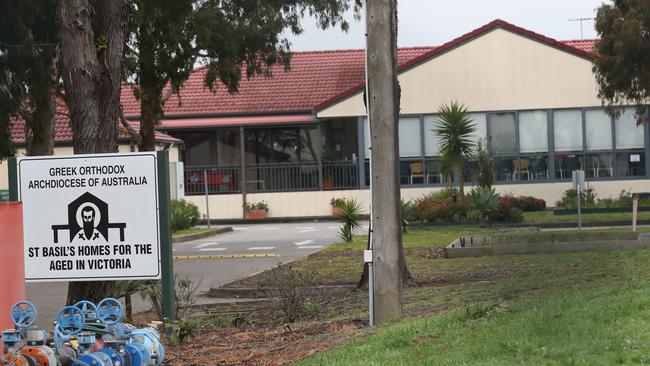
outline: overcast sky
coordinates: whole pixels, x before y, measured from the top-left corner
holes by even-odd
[[[438,45],[442,44],[498,18],[538,33],[560,40],[580,39],[580,22],[570,22],[569,19],[594,17],[596,9],[604,0],[451,0],[398,0],[399,24],[398,43],[400,47]],[[301,36],[289,36],[294,51],[355,48],[364,48],[364,21],[354,22],[352,14],[348,15],[351,25],[349,33],[343,33],[339,29],[323,31],[317,28],[313,19],[305,19],[303,23],[305,31]],[[584,38],[596,38],[593,20],[583,22]]]

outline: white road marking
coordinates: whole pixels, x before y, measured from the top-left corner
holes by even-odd
[[[307,229],[299,231],[299,233],[303,233],[314,232],[317,230],[315,229]]]
[[[303,249],[319,249],[324,247],[322,246],[301,246],[298,248]]]
[[[276,248],[274,247],[270,246],[272,247],[251,247],[247,249],[249,250],[271,250]]]
[[[204,248],[210,246],[217,245],[220,243],[216,242],[207,242],[195,246],[194,248],[197,249]]]
[[[204,249],[199,249],[199,251],[219,251],[226,250],[226,248],[202,248]]]
[[[305,241],[295,242],[294,243],[295,245],[300,246],[310,244],[314,242],[314,240],[303,240]]]
[[[314,229],[314,227],[310,226],[307,226],[303,227],[296,227],[293,229],[298,230],[307,230]]]
[[[328,226],[327,229],[339,229],[339,226]]]
[[[265,230],[277,230],[281,228],[277,227],[263,227],[260,229]]]
[[[233,230],[236,231],[246,230],[250,228],[246,227],[233,227]]]

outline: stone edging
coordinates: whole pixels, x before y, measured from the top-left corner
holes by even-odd
[[[219,227],[221,228],[212,229],[202,232],[190,234],[174,237],[172,239],[172,243],[178,243],[190,241],[200,239],[206,238],[211,236],[227,232],[233,231],[233,227]]]

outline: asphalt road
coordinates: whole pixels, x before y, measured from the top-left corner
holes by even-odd
[[[182,278],[189,278],[195,283],[199,283],[201,292],[238,280],[271,268],[279,264],[296,260],[315,252],[338,240],[337,233],[340,224],[333,222],[309,222],[307,223],[288,223],[237,225],[233,226],[234,231],[194,241],[174,244],[173,251],[175,273]],[[46,328],[50,328],[57,312],[64,304],[67,291],[67,282],[59,283],[27,283],[27,297],[38,309],[38,324]],[[144,310],[148,307],[138,296],[134,296],[134,311]],[[200,302],[208,301],[204,298]]]

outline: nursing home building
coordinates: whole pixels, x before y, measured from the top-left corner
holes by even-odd
[[[488,141],[496,166],[496,191],[544,198],[551,206],[571,184],[571,171],[581,168],[600,197],[616,195],[623,189],[647,192],[650,149],[648,123],[637,126],[633,108],[626,108],[618,119],[613,119],[602,109],[592,68],[595,40],[558,41],[502,21],[497,20],[440,46],[405,48],[398,51],[398,76],[401,87],[401,115],[399,121],[399,141],[401,194],[404,199],[412,199],[448,186],[442,169],[438,141],[434,131],[437,107],[455,100],[471,109],[476,129],[474,139]],[[330,199],[334,197],[357,198],[366,208],[369,200],[369,131],[363,99],[364,81],[364,50],[333,50],[294,53],[290,70],[275,66],[272,77],[243,78],[238,94],[230,94],[222,87],[213,92],[203,86],[204,68],[196,69],[179,94],[167,100],[159,131],[182,143],[179,155],[185,166],[185,195],[205,212],[205,189],[207,183],[211,219],[235,219],[243,216],[242,202],[268,201],[270,217],[326,216],[330,214]],[[140,107],[130,91],[123,91],[122,101],[127,118],[137,122]],[[468,162],[465,169],[470,185],[475,164]]]

